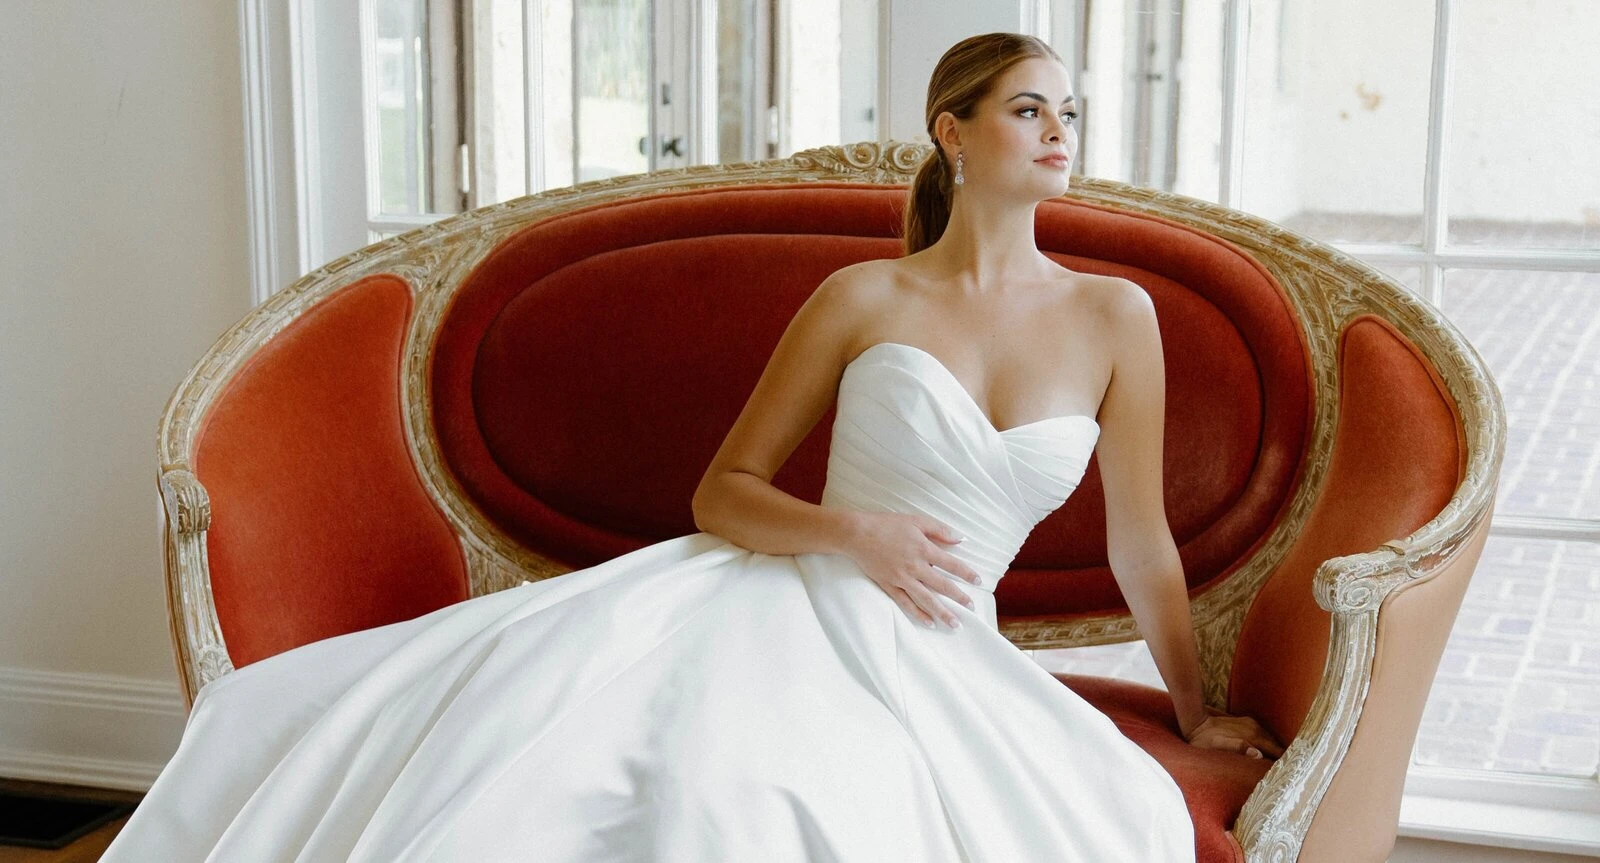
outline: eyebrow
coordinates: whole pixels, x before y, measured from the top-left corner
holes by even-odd
[[[1026,91],[1017,94],[1006,101],[1008,102],[1013,101],[1018,98],[1029,97],[1037,101],[1048,104],[1048,100],[1042,95],[1034,92]],[[1075,96],[1069,95],[1060,103],[1064,106],[1074,102]]]

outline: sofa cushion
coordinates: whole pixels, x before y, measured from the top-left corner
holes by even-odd
[[[691,494],[794,312],[828,273],[853,262],[900,255],[898,229],[905,188],[861,183],[776,183],[694,189],[598,204],[543,220],[505,239],[463,280],[439,326],[430,369],[435,427],[444,460],[474,503],[511,539],[571,567],[586,567],[658,540],[693,532]],[[1280,288],[1247,254],[1212,235],[1170,221],[1061,198],[1039,205],[1039,247],[1070,269],[1129,278],[1151,293],[1161,321],[1169,377],[1165,462],[1168,515],[1192,587],[1224,575],[1262,541],[1286,506],[1305,451],[1310,410],[1307,354]],[[1103,499],[1097,465],[1092,460],[1078,491],[1036,529],[996,594],[1000,616],[1118,611],[1125,608],[1106,562]],[[778,488],[812,502],[820,499],[832,418],[830,410],[773,479]]]
[[[1197,748],[1183,740],[1169,693],[1158,688],[1119,679],[1056,672],[1054,676],[1114,721],[1121,732],[1155,758],[1181,788],[1195,828],[1197,863],[1243,860],[1235,841],[1228,833],[1249,796],[1273,762],[1221,750]]]

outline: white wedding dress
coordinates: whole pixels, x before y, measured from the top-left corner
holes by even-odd
[[[985,577],[982,587],[955,578],[978,610],[939,598],[964,625],[929,629],[913,621],[845,555],[756,553],[704,531],[660,542],[597,565],[459,603],[419,618],[312,643],[232,672],[200,690],[179,749],[103,859],[107,863],[301,861],[681,861],[993,863],[1194,861],[1193,827],[1180,790],[1163,768],[1098,711],[999,634],[991,591],[1035,525],[1063,503],[1081,478],[1100,431],[1091,416],[1063,415],[999,431],[940,360],[911,345],[883,341],[853,359],[840,380],[823,506],[926,513],[967,537],[950,548]]]

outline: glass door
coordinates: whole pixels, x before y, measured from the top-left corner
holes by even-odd
[[[776,158],[807,147],[876,138],[877,0],[829,0],[803,7],[786,0],[297,0],[294,74],[298,191],[305,215],[302,263],[308,270],[365,245],[459,212],[577,183],[699,164]]]

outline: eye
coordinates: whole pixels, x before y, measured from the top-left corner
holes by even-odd
[[[1066,122],[1070,123],[1075,120],[1079,116],[1077,112],[1071,111],[1066,111],[1062,115]],[[1034,112],[1035,117],[1039,109],[1035,106],[1029,106],[1019,110],[1019,115],[1023,112]]]

